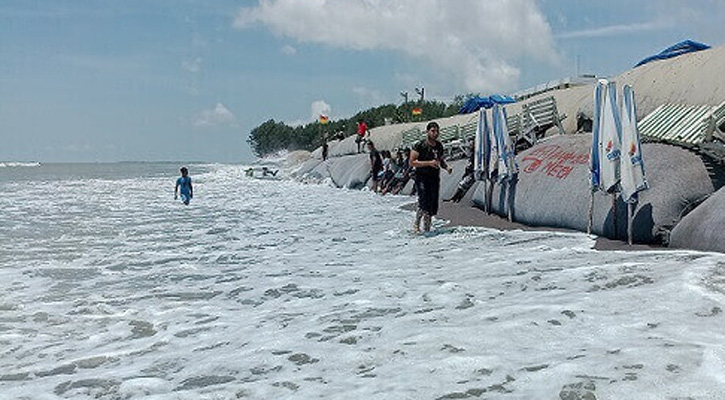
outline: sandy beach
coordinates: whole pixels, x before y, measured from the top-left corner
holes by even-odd
[[[445,226],[454,227],[461,227],[465,226],[482,227],[507,231],[515,230],[528,231],[578,232],[574,230],[557,228],[530,226],[515,222],[511,222],[506,219],[495,214],[488,214],[482,210],[474,206],[470,205],[470,192],[460,203],[442,202],[440,205],[438,214],[436,218],[447,222]],[[594,249],[602,251],[631,251],[664,250],[668,249],[667,247],[647,245],[648,244],[636,244],[628,245],[626,241],[614,240],[602,237],[596,237]],[[411,198],[412,202],[405,205],[403,209],[410,211],[415,210],[416,206],[415,199]]]

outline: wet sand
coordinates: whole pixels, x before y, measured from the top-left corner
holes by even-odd
[[[476,207],[471,205],[469,195],[459,203],[445,202],[440,203],[437,219],[448,221],[447,226],[468,226],[483,227],[501,230],[546,231],[569,232],[577,232],[573,230],[559,228],[531,226],[515,222],[511,222],[506,219],[494,214],[488,214],[482,210]],[[601,237],[596,237],[594,248],[601,251],[613,251],[617,250],[624,251],[661,250],[668,249],[665,247],[643,244],[634,244],[630,246],[624,241],[610,239]],[[411,211],[417,207],[414,201],[402,207]]]

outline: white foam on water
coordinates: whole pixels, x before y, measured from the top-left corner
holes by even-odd
[[[0,398],[56,399],[65,398],[151,399],[302,398],[400,399],[477,397],[523,399],[546,398],[715,398],[725,392],[724,355],[725,255],[682,251],[600,252],[592,249],[593,241],[584,234],[441,228],[429,238],[410,234],[412,215],[398,207],[412,199],[284,181],[246,179],[243,166],[213,165],[210,172],[193,176],[195,195],[189,207],[173,200],[173,177],[59,180],[44,182],[1,182],[0,215]]]
[[[0,162],[0,168],[10,168],[29,167],[38,167],[42,166],[40,162]]]

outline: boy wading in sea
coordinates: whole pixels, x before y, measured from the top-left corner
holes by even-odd
[[[437,214],[439,202],[440,178],[440,168],[444,168],[449,174],[452,173],[452,168],[448,166],[443,157],[443,145],[437,140],[439,133],[439,125],[435,122],[429,122],[426,128],[427,137],[414,145],[410,155],[410,166],[416,168],[416,176],[415,180],[418,197],[418,206],[414,222],[414,233],[420,233],[420,222],[423,218],[423,231],[430,232],[432,216]]]
[[[188,169],[185,167],[180,168],[181,176],[176,180],[174,200],[178,199],[178,197],[180,194],[182,202],[187,206],[193,197],[193,189],[191,179],[188,175]]]

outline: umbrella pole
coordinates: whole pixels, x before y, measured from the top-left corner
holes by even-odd
[[[489,213],[488,204],[488,188],[489,182],[488,178],[485,178],[484,181],[484,196],[483,200],[484,210],[487,214]]]
[[[513,222],[512,208],[511,189],[511,182],[507,179],[506,186],[506,193],[507,213],[508,221]]]
[[[627,229],[628,233],[628,244],[631,246],[633,242],[632,237],[633,236],[632,231],[633,216],[633,212],[635,205],[634,203],[628,203],[628,219],[627,223],[628,223]]]
[[[486,182],[486,194],[485,198],[486,210],[487,214],[491,214],[492,210],[491,209],[491,204],[492,192],[493,184],[491,179],[487,179]]]
[[[612,199],[613,221],[613,239],[617,239],[618,234],[617,211],[616,192],[612,192]]]
[[[483,211],[487,213],[488,213],[487,197],[488,185],[488,180],[489,179],[485,178],[483,180],[484,189],[483,204]]]
[[[587,233],[589,235],[591,235],[593,224],[593,218],[594,198],[594,191],[590,191],[591,195],[590,197],[589,210],[588,218]]]

